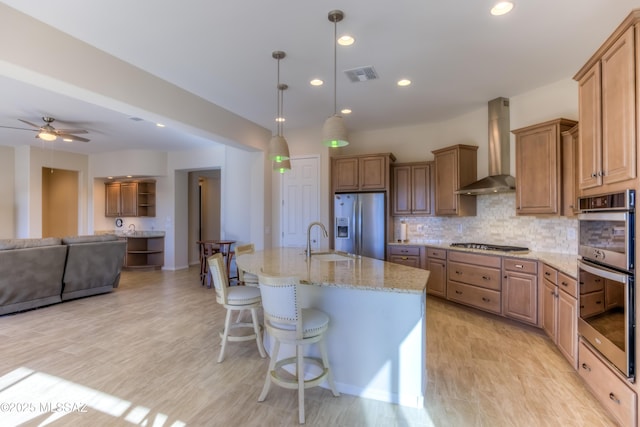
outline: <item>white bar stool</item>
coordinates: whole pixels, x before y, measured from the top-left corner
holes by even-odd
[[[272,382],[284,388],[298,390],[299,422],[303,425],[305,421],[304,398],[304,389],[319,385],[326,379],[334,396],[340,396],[336,389],[329,363],[324,339],[329,323],[329,317],[322,311],[311,308],[302,308],[298,305],[296,288],[299,284],[299,279],[295,277],[278,277],[259,274],[259,287],[262,294],[262,301],[266,327],[267,331],[274,341],[270,362],[263,389],[258,400],[261,402],[265,400]],[[296,356],[278,360],[278,355],[281,343],[296,345]],[[321,359],[304,355],[304,347],[318,342]],[[306,363],[318,366],[321,372],[313,378],[305,379],[305,367]],[[280,375],[282,366],[295,364],[295,374],[293,378]]]
[[[225,321],[224,329],[220,334],[222,340],[218,363],[223,361],[227,341],[245,341],[255,339],[261,357],[265,359],[266,355],[263,345],[261,335],[261,328],[258,321],[257,309],[261,307],[261,296],[259,288],[247,286],[229,286],[229,281],[223,256],[221,253],[216,253],[207,259],[216,294],[216,301],[227,309]],[[232,311],[240,311],[249,309],[251,311],[252,323],[231,323],[231,315]],[[240,328],[249,328],[253,327],[253,334],[247,335],[230,335],[230,330]]]

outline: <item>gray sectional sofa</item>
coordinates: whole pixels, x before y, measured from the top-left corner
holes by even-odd
[[[61,238],[21,239],[8,239],[0,240],[0,315],[31,309],[72,299],[111,291],[118,286],[126,249],[126,241],[118,239],[116,235],[100,235],[98,236],[78,236]]]

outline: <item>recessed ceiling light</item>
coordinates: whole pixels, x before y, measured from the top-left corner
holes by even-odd
[[[510,1],[502,1],[497,3],[493,6],[491,10],[491,14],[495,16],[500,16],[508,13],[513,9],[514,5],[514,3]]]
[[[355,40],[352,36],[348,35],[344,35],[338,38],[338,44],[342,46],[348,46],[352,45],[355,41]]]
[[[347,108],[345,108],[341,110],[341,113],[344,114],[351,114],[352,110]]]
[[[277,122],[285,122],[286,119],[283,117],[278,117],[274,120]]]
[[[411,80],[407,79],[402,79],[397,82],[397,85],[402,87],[407,86],[409,86],[411,84]]]
[[[125,177],[129,178],[132,178],[132,175],[128,175]]]
[[[310,84],[313,86],[319,86],[323,85],[324,82],[320,79],[314,79],[310,81]]]
[[[161,128],[165,127],[165,125],[161,123],[156,123],[157,128],[158,127],[162,127]]]

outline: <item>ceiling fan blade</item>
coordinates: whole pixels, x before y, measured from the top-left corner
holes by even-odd
[[[7,126],[0,126],[0,128],[12,129],[23,130],[32,131],[36,132],[40,129],[35,129],[23,128]]]
[[[41,126],[30,122],[22,119],[18,119],[18,120],[31,126],[39,129]]]
[[[87,142],[91,141],[90,140],[86,138],[81,137],[67,133],[65,133],[57,132],[57,135],[62,138],[70,139],[74,141]]]
[[[88,131],[81,129],[60,129],[56,128],[55,132],[61,134],[63,133],[68,134],[86,134],[89,132]]]

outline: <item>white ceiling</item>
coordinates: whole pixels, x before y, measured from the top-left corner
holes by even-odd
[[[517,0],[512,14],[495,18],[488,13],[493,0],[398,0],[390,2],[363,0],[312,2],[297,0],[279,0],[244,2],[203,0],[178,1],[164,0],[115,0],[96,2],[81,0],[2,0],[7,5],[273,131],[276,112],[276,62],[271,55],[274,50],[284,50],[288,56],[281,61],[281,81],[290,85],[284,96],[285,136],[288,129],[319,127],[333,111],[333,25],[326,17],[332,9],[343,9],[346,18],[338,24],[338,34],[351,33],[357,40],[352,47],[338,47],[338,107],[350,107],[354,112],[345,119],[350,132],[445,120],[485,106],[487,101],[499,96],[511,97],[559,80],[571,78],[631,10],[640,6],[640,0]],[[173,149],[200,146],[210,142],[204,138],[168,128],[160,130],[147,121],[144,126],[126,119],[130,112],[104,108],[0,75],[0,125],[22,127],[18,117],[38,124],[44,114],[63,120],[53,126],[88,129],[91,143],[57,143],[59,149],[82,153],[149,147],[148,141],[154,141],[153,149]],[[34,133],[0,128],[0,144],[41,144]],[[375,81],[351,83],[342,71],[363,66],[373,66],[380,77]],[[406,88],[396,87],[396,80],[409,77],[414,83]],[[326,81],[324,87],[311,87],[308,82],[316,76]],[[56,50],[42,39],[42,49]],[[32,34],[18,34],[14,37],[36,37]]]

